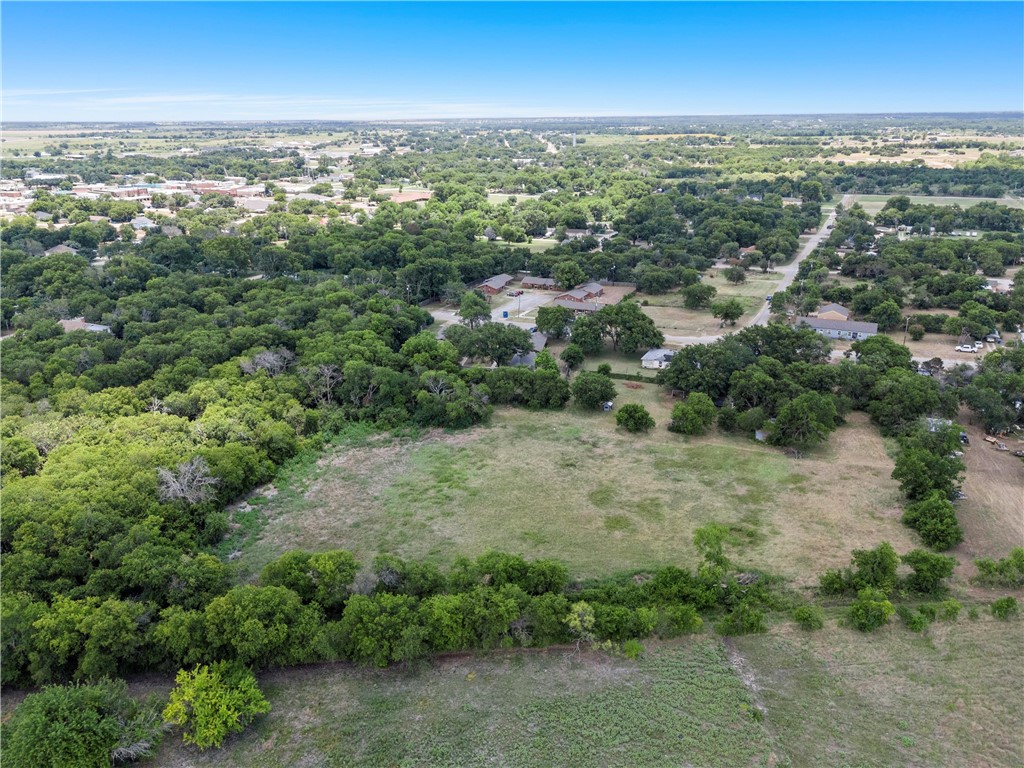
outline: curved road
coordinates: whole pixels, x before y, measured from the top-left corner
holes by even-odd
[[[815,234],[811,236],[790,264],[779,267],[776,271],[782,274],[776,291],[782,291],[789,287],[795,279],[801,262],[809,256],[829,234],[829,227],[834,224],[837,213],[833,210]],[[704,336],[673,336],[665,335],[665,342],[685,346],[695,344],[705,344],[712,343],[722,338],[722,335]],[[748,321],[742,327],[766,324],[771,312],[771,304],[766,301],[763,307]],[[845,195],[842,199],[843,208],[848,208],[853,202],[853,195]]]

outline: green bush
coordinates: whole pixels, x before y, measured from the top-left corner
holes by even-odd
[[[851,625],[862,632],[871,632],[887,623],[895,612],[895,608],[882,591],[873,587],[867,587],[860,590],[856,599],[849,610],[849,617]]]
[[[1011,588],[1019,588],[1024,586],[1024,548],[1017,547],[1012,549],[1008,557],[995,561],[988,558],[981,558],[974,561],[978,569],[978,574],[974,579],[975,583],[987,586]]]
[[[925,594],[931,594],[944,590],[943,580],[951,576],[957,562],[955,558],[916,549],[902,556],[901,561],[912,568],[913,574],[907,578],[907,585],[911,590]]]
[[[260,691],[253,673],[245,667],[225,662],[219,662],[209,665],[198,665],[192,671],[180,670],[176,677],[176,686],[171,692],[170,701],[162,714],[167,721],[184,728],[184,742],[197,745],[200,749],[220,746],[229,734],[242,732],[255,717],[270,711],[270,706]]]
[[[938,618],[943,621],[956,621],[962,608],[961,604],[958,600],[950,598],[940,603],[938,611]]]
[[[824,614],[821,608],[815,605],[802,605],[795,609],[793,615],[794,619],[802,629],[810,631],[821,629],[824,625]]]
[[[1008,620],[1018,613],[1018,604],[1016,598],[1008,596],[997,599],[991,605],[992,615],[1001,620]]]
[[[693,634],[701,631],[703,627],[703,622],[694,606],[687,604],[669,605],[661,610],[657,631],[658,635],[663,638],[670,638],[685,634]]]
[[[668,427],[669,431],[690,435],[699,435],[704,434],[708,427],[715,423],[716,415],[716,410],[713,402],[708,395],[698,392],[691,392],[684,402],[679,402],[673,407],[671,421]]]
[[[620,407],[616,413],[616,424],[621,427],[632,433],[644,432],[652,429],[655,425],[655,421],[643,405],[635,403],[628,403]]]
[[[852,588],[849,569],[844,570],[834,569],[829,569],[819,578],[821,592],[826,595],[840,595],[845,593]]]
[[[717,426],[723,431],[732,431],[736,429],[738,416],[735,408],[731,406],[726,406],[718,410],[717,419]]]
[[[622,655],[633,660],[637,659],[644,653],[645,649],[643,645],[639,640],[633,639],[629,639],[622,644],[621,651]]]
[[[924,614],[919,612],[915,612],[905,606],[902,606],[897,609],[897,613],[908,629],[914,632],[920,633],[925,631],[931,622],[929,618]]]
[[[715,624],[716,633],[726,636],[731,636],[767,632],[766,614],[746,600],[737,605],[734,609]]]
[[[572,395],[578,405],[587,409],[596,409],[601,407],[603,403],[614,399],[616,392],[614,383],[607,376],[592,372],[585,371],[578,374],[571,385]]]
[[[3,731],[3,762],[12,766],[74,766],[84,768],[107,768],[113,763],[138,759],[150,755],[161,739],[163,732],[158,706],[150,702],[142,703],[128,696],[125,682],[118,680],[86,685],[52,686],[30,695],[15,709]]]

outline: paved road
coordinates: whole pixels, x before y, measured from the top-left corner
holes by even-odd
[[[795,280],[801,262],[809,256],[829,235],[829,227],[834,224],[837,213],[833,210],[824,223],[798,253],[795,259],[789,264],[780,267],[776,270],[783,275],[776,290],[782,291],[789,287]],[[771,312],[771,306],[769,302],[765,302],[765,304],[746,325],[766,325]],[[846,208],[853,204],[853,195],[845,195],[842,199],[842,205]]]
[[[829,234],[828,227],[834,224],[836,217],[834,210],[815,234],[811,236],[791,263],[777,268],[775,271],[783,274],[776,290],[781,291],[789,287],[795,279],[801,262],[808,257]],[[721,339],[723,335],[697,336],[675,336],[665,335],[666,343],[684,346],[696,344],[709,344]],[[765,325],[771,313],[771,306],[769,302],[765,302],[764,306],[750,319],[742,325],[729,330],[735,330],[753,325]],[[845,195],[842,200],[843,207],[848,208],[853,203],[853,195]]]
[[[525,314],[531,310],[549,303],[554,296],[552,292],[526,290],[521,296],[516,298],[501,296],[502,304],[492,310],[491,319],[492,321],[520,327],[528,330],[536,325],[535,319],[517,319],[520,313]],[[439,329],[451,324],[458,324],[460,319],[456,308],[431,310],[431,314],[435,320],[435,324]],[[502,316],[502,312],[508,312],[508,319]]]

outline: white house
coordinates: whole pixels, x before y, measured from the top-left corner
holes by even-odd
[[[649,369],[660,369],[668,367],[672,359],[678,351],[661,348],[651,350],[644,354],[641,360],[641,367]]]
[[[878,334],[878,327],[876,323],[824,319],[813,317],[796,317],[796,326],[806,325],[821,335],[836,339],[849,339],[856,340],[869,338]]]

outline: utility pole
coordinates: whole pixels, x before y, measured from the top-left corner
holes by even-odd
[[[905,346],[910,321],[910,317],[909,315],[906,319],[904,336],[903,337],[903,342],[902,342]]]

